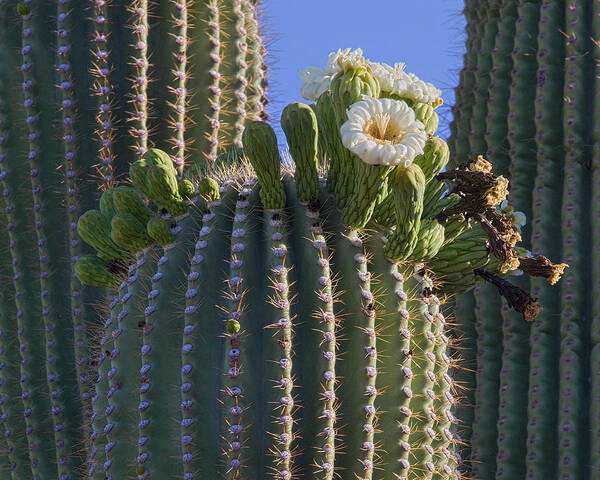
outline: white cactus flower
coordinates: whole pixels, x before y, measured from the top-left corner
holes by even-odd
[[[396,80],[404,79],[408,78],[404,71],[405,67],[405,63],[396,63],[393,67],[387,64],[380,62],[373,62],[369,61],[369,65],[374,76],[379,83],[380,87],[383,92],[392,92]]]
[[[327,75],[331,75],[332,76],[341,71],[352,69],[357,69],[367,64],[368,61],[364,58],[362,50],[360,48],[353,50],[347,48],[343,50],[339,49],[335,52],[333,52],[328,55],[328,59],[325,70]]]
[[[504,200],[499,207],[500,212],[505,215],[511,220],[511,224],[516,227],[520,230],[524,226],[526,225],[526,216],[523,212],[515,211],[513,207],[508,204],[507,200]]]
[[[301,96],[307,100],[316,101],[320,95],[328,89],[331,82],[331,76],[326,74],[324,70],[317,66],[310,66],[303,70],[299,70],[299,74],[302,80],[300,91]]]
[[[307,100],[316,101],[320,95],[328,89],[334,76],[338,73],[348,69],[357,69],[367,64],[367,60],[363,57],[363,53],[361,49],[352,50],[348,48],[343,50],[340,49],[335,52],[331,52],[328,56],[328,60],[325,69],[317,66],[310,66],[303,70],[299,70],[299,74],[302,80],[300,91],[301,96]]]
[[[420,80],[414,73],[406,72],[404,63],[396,63],[393,67],[384,63],[369,61],[369,65],[375,77],[378,81],[382,91],[402,97],[421,102],[430,104],[441,97],[442,92],[431,83]]]
[[[348,119],[340,128],[342,142],[345,147],[355,154],[364,162],[371,165],[385,165],[390,166],[402,164],[406,166],[410,165],[416,156],[423,153],[423,149],[427,139],[423,124],[415,118],[414,111],[403,101],[388,99],[378,99],[363,95],[363,100],[352,104],[347,110]]]

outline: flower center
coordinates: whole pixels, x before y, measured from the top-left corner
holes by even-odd
[[[364,129],[364,133],[377,144],[390,144],[397,143],[402,140],[404,133],[397,123],[393,121],[391,115],[384,113],[375,114],[370,121],[366,125]]]

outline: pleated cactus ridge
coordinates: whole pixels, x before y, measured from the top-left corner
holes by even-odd
[[[462,457],[473,479],[574,479],[596,478],[600,474],[598,448],[598,385],[597,322],[600,311],[595,293],[598,289],[598,157],[596,148],[597,124],[597,71],[598,1],[552,1],[519,2],[506,0],[495,2],[467,1],[464,12],[467,22],[467,50],[457,92],[449,147],[457,163],[483,154],[498,172],[510,178],[511,190],[507,201],[528,218],[522,229],[523,245],[535,256],[543,252],[554,260],[570,264],[563,280],[554,288],[539,278],[516,277],[514,283],[531,292],[545,308],[532,324],[526,324],[507,307],[486,284],[457,299],[456,315],[462,335],[470,339],[463,354],[470,371],[462,372],[460,379],[472,393],[456,414],[464,422]]]

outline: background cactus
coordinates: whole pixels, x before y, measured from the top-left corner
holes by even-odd
[[[562,259],[571,266],[560,286],[560,294],[539,279],[515,278],[517,284],[529,290],[545,307],[533,324],[523,323],[496,295],[490,285],[482,284],[471,293],[457,298],[456,317],[460,325],[466,369],[458,375],[469,397],[457,413],[463,424],[461,435],[467,445],[461,453],[471,477],[482,479],[574,479],[597,478],[600,474],[598,396],[598,271],[598,209],[599,201],[598,122],[597,46],[599,3],[595,1],[473,1],[466,1],[467,50],[458,88],[449,144],[453,161],[462,162],[479,154],[485,155],[499,173],[509,176],[511,181],[510,204],[527,215],[527,224],[522,228],[523,245],[535,255],[542,249],[554,260]]]

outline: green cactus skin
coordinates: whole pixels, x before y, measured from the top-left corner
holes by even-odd
[[[180,196],[184,199],[190,199],[194,197],[195,193],[195,188],[192,182],[187,179],[183,179],[178,182],[178,192]]]
[[[487,156],[499,173],[509,175],[511,183],[510,204],[527,215],[528,223],[522,232],[525,246],[535,255],[542,249],[555,259],[570,264],[570,272],[560,285],[560,292],[551,290],[545,281],[515,277],[514,283],[526,289],[531,285],[532,293],[545,307],[532,325],[523,324],[506,306],[494,306],[493,293],[480,288],[477,297],[478,313],[504,319],[500,333],[495,320],[495,346],[502,337],[502,347],[494,350],[483,344],[490,338],[487,334],[474,351],[462,351],[468,362],[477,361],[477,382],[491,392],[488,374],[500,370],[497,394],[478,399],[473,413],[484,412],[492,425],[492,411],[497,408],[497,430],[476,423],[474,427],[486,432],[471,441],[478,458],[472,462],[474,477],[483,479],[544,478],[583,479],[598,476],[597,428],[588,428],[598,418],[595,402],[598,393],[596,372],[598,364],[594,332],[596,315],[594,289],[598,284],[593,272],[597,215],[596,151],[589,146],[594,145],[596,104],[585,94],[595,88],[594,74],[598,51],[592,40],[597,32],[597,2],[528,2],[502,1],[494,49],[489,46],[474,48],[475,38],[468,38],[468,55],[492,55],[490,94],[475,90],[476,104],[488,104],[486,123],[473,116],[468,125],[485,126],[485,145]],[[483,460],[484,443],[498,449],[495,460]],[[456,132],[466,130],[467,124],[460,116],[452,128]],[[469,17],[469,37],[482,22]],[[469,413],[464,406],[456,415],[470,425]],[[452,152],[460,148],[456,134],[448,143]],[[460,92],[473,87],[461,78]],[[480,132],[473,135],[473,147],[480,141]],[[466,311],[456,312],[465,319]]]
[[[74,478],[80,475],[89,433],[100,420],[102,397],[95,402],[96,416],[90,420],[95,365],[89,365],[100,341],[95,327],[104,321],[94,307],[105,294],[102,289],[83,288],[73,269],[78,259],[88,252],[77,232],[77,217],[98,200],[102,190],[110,189],[142,151],[162,139],[162,118],[193,97],[195,108],[187,112],[177,111],[178,118],[195,118],[193,138],[175,123],[177,145],[173,155],[176,160],[188,155],[193,163],[212,161],[195,152],[221,149],[233,142],[233,125],[240,136],[246,119],[264,116],[264,62],[255,2],[243,2],[243,26],[252,34],[254,49],[246,54],[251,67],[245,78],[238,76],[240,66],[221,55],[214,60],[206,54],[207,33],[226,29],[241,18],[228,2],[213,2],[216,12],[203,4],[194,15],[194,25],[187,25],[186,2],[162,1],[148,7],[147,2],[89,2],[89,8],[78,8],[73,2],[9,1],[0,3],[1,45],[0,116],[2,120],[2,186],[5,191],[1,223],[11,231],[2,235],[1,242],[14,266],[0,290],[7,295],[20,325],[19,342],[23,345],[18,387],[24,397],[20,407],[26,414],[22,429],[10,436],[31,442],[31,449],[5,475],[17,478]],[[240,95],[236,109],[229,112],[215,141],[205,139],[211,128],[205,115],[225,105],[224,100],[233,93],[230,80],[236,76],[239,82],[249,81],[248,101]],[[189,43],[198,54],[176,69],[185,73],[174,80],[170,68],[173,53],[184,59]],[[211,68],[221,61],[221,97],[207,89],[212,82]],[[105,479],[104,462],[98,463],[105,445],[98,437],[95,477]],[[181,44],[163,41],[175,32],[187,40]],[[222,51],[238,40],[225,35],[220,41]],[[177,13],[178,25],[170,25],[171,12]],[[153,116],[148,116],[148,98],[153,102]],[[101,384],[98,390],[104,398],[107,391]],[[261,94],[257,96],[253,90],[259,85]],[[106,368],[100,384],[108,377]],[[192,147],[190,139],[199,139]]]
[[[428,139],[425,145],[423,154],[416,157],[413,162],[421,168],[425,176],[427,182],[428,182],[445,167],[449,160],[449,152],[447,143],[438,137],[433,137]]]
[[[112,197],[113,207],[116,213],[127,213],[132,215],[143,224],[146,224],[150,218],[152,214],[144,203],[135,189],[127,186],[121,186],[107,191],[101,196],[103,197],[112,191]],[[110,218],[111,222],[114,215],[114,213]]]
[[[319,198],[320,192],[320,186],[318,178],[317,150],[318,146],[318,126],[316,116],[310,107],[301,103],[292,103],[285,107],[282,113],[281,124],[289,146],[291,154],[295,162],[296,172],[295,176],[299,186],[299,197],[301,202],[308,202],[313,198]]]
[[[244,132],[243,138],[244,150],[254,169],[260,181],[261,187],[261,198],[266,209],[282,209],[285,205],[285,194],[281,180],[281,162],[275,134],[271,126],[264,122],[253,121],[249,123]]]
[[[219,184],[215,180],[209,177],[205,177],[198,183],[198,190],[200,197],[204,199],[206,202],[211,203],[216,201],[220,199]]]
[[[147,247],[153,242],[147,233],[146,226],[137,219],[134,215],[127,213],[118,213],[111,219],[111,237],[114,242],[123,249],[127,249],[134,253]]]
[[[396,229],[385,248],[387,257],[403,260],[408,258],[416,246],[419,239],[419,232],[423,207],[423,200],[425,189],[425,177],[420,167],[414,163],[406,167],[400,167],[396,169],[390,180],[392,185],[396,214]]]
[[[170,245],[174,241],[174,237],[170,229],[169,225],[164,221],[156,217],[149,220],[146,226],[147,232],[150,238],[162,246]]]
[[[114,275],[109,272],[107,268],[107,262],[96,255],[86,255],[79,258],[74,269],[78,279],[87,285],[110,287],[114,288],[114,287],[118,286],[118,280],[116,280]]]

